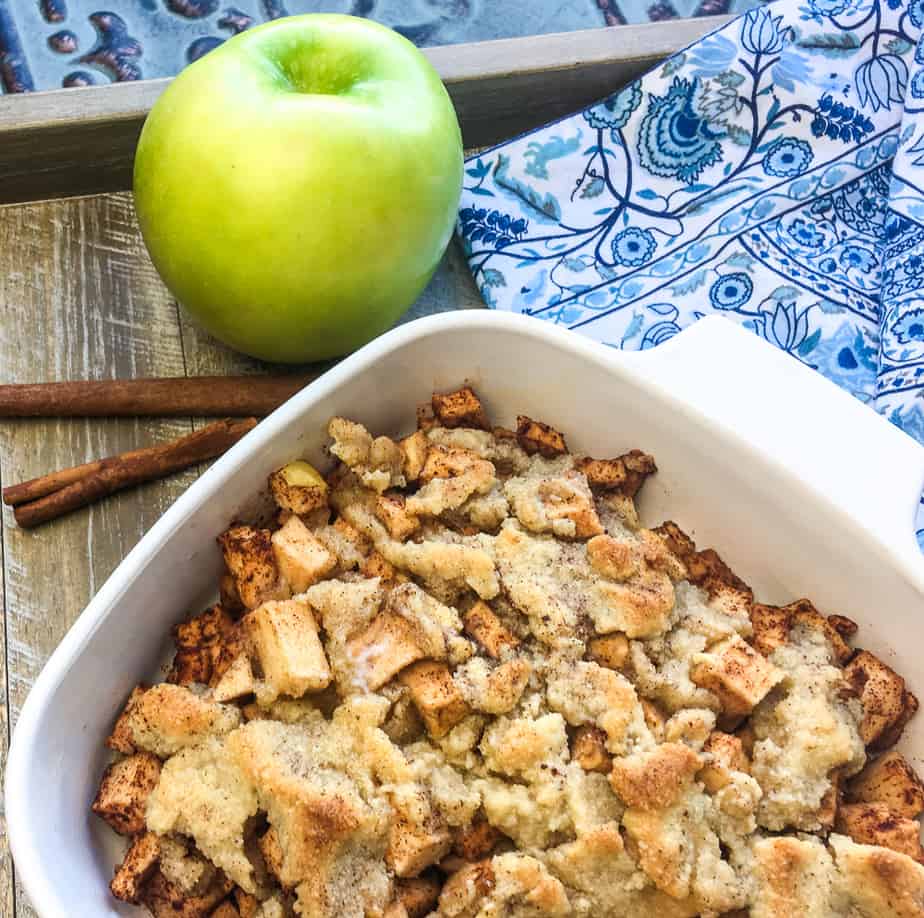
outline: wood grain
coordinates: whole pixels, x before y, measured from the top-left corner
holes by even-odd
[[[0,300],[5,312],[0,327],[0,365],[5,382],[145,375],[183,375],[185,370],[175,308],[144,253],[126,196],[5,208],[0,214]],[[3,511],[4,583],[10,718],[14,721],[39,670],[64,633],[116,564],[193,479],[193,471],[119,495],[33,532],[16,529],[9,508]],[[189,420],[75,420],[13,420],[0,424],[0,473],[6,481],[22,480],[47,471],[179,436],[191,430]],[[17,901],[17,915],[28,914]]]
[[[601,97],[657,64],[661,59],[728,21],[728,17],[708,17],[431,48],[424,51],[443,78],[456,107],[468,147],[486,146],[554,118]],[[145,115],[170,81],[152,80],[0,97],[0,203],[130,188],[134,151]]]
[[[6,816],[0,803],[0,918],[14,918],[14,875],[12,861],[8,845]],[[7,656],[6,627],[0,629],[0,775],[5,774],[5,770],[10,736]],[[0,538],[0,596],[3,596],[3,542]],[[2,474],[0,474],[0,485],[2,485]],[[25,916],[26,912],[20,912],[20,916]]]
[[[171,299],[146,256],[127,193],[0,208],[0,382],[16,383],[77,378],[123,378],[144,376],[253,374],[276,370],[321,370],[325,367],[273,367],[229,351],[200,330]],[[9,507],[3,510],[0,546],[4,628],[0,633],[0,769],[5,759],[9,731],[38,672],[71,623],[121,559],[197,474],[193,470],[120,494],[32,532],[16,529]],[[600,97],[718,24],[718,20],[697,20],[428,50],[456,102],[469,145],[487,144]],[[0,202],[128,187],[134,145],[142,119],[166,81],[0,98]],[[21,481],[48,471],[179,436],[208,421],[195,419],[37,420],[0,421],[0,484]],[[458,246],[454,242],[429,286],[401,321],[445,310],[483,306]],[[14,878],[0,820],[0,918],[32,918],[34,913]]]
[[[200,330],[177,306],[161,283],[144,250],[127,193],[0,208],[0,381],[23,382],[76,378],[256,373],[293,368],[268,365],[232,352]],[[3,607],[6,629],[0,632],[0,693],[4,702],[0,709],[0,769],[6,752],[8,710],[12,723],[42,665],[78,614],[125,554],[197,475],[191,471],[114,496],[29,533],[16,527],[9,507],[3,510]],[[174,437],[209,422],[205,419],[71,419],[59,420],[27,419],[0,421],[0,482],[11,482]],[[435,277],[402,321],[445,310],[483,306],[460,251],[453,243]],[[0,821],[0,918],[30,918],[34,914],[18,890],[14,913],[11,865]]]

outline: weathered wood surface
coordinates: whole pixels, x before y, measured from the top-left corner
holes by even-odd
[[[18,382],[90,378],[266,372],[266,365],[235,354],[213,341],[183,315],[158,278],[144,250],[127,193],[0,208],[0,382]],[[193,470],[120,494],[33,531],[18,530],[9,507],[2,514],[2,579],[4,626],[0,634],[0,771],[3,766],[9,733],[35,677],[72,622],[122,558],[169,505],[196,478]],[[182,435],[199,422],[195,419],[87,420],[0,421],[0,484],[13,483],[49,471]],[[459,253],[453,247],[432,282],[406,318],[456,308],[482,305]],[[0,821],[0,917],[33,916],[20,888],[15,890],[4,825]]]
[[[444,79],[458,112],[468,147],[486,146],[564,114],[601,97],[656,65],[662,58],[728,21],[728,17],[708,17],[431,48],[424,51]],[[144,117],[169,80],[164,79],[0,97],[0,201],[4,203],[129,188],[134,151]]]
[[[127,193],[0,207],[0,382],[30,382],[84,378],[261,373],[273,368],[228,351],[205,334],[179,309],[159,280],[145,252]],[[193,470],[126,492],[33,531],[17,530],[9,507],[2,510],[2,627],[0,640],[0,775],[3,769],[10,730],[37,674],[74,619],[122,558],[198,473]],[[724,20],[710,19],[433,49],[427,52],[447,81],[470,145],[487,145],[608,93]],[[0,203],[127,187],[135,142],[142,119],[166,81],[0,98]],[[44,420],[0,421],[0,485],[181,435],[203,422],[194,419]],[[404,320],[436,312],[483,305],[459,251],[452,245],[434,279]],[[22,918],[35,915],[15,881],[0,815],[0,918]]]

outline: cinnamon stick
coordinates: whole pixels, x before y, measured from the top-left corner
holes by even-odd
[[[239,421],[225,420],[213,423],[187,436],[153,447],[124,453],[43,477],[5,490],[3,496],[6,503],[9,492],[13,491],[13,498],[30,493],[44,493],[40,498],[15,506],[14,517],[21,528],[30,528],[49,521],[125,488],[162,477],[222,454],[257,424],[256,417]],[[64,486],[52,491],[47,488],[63,482]],[[89,469],[80,477],[73,477],[82,469]]]
[[[0,385],[0,417],[201,416],[240,417],[265,416],[314,379],[317,374],[298,375],[152,378],[124,380],[80,380],[50,383]]]

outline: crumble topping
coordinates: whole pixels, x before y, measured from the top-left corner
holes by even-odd
[[[325,476],[300,459],[273,473],[268,484],[279,514],[267,529],[236,522],[219,539],[226,567],[218,604],[173,629],[178,652],[166,683],[135,688],[106,743],[118,756],[105,772],[93,810],[131,843],[111,885],[113,895],[162,916],[234,918],[603,918],[607,916],[806,918],[924,918],[924,860],[918,819],[924,807],[924,784],[894,745],[918,706],[906,682],[878,658],[849,644],[858,629],[842,615],[823,615],[805,598],[781,607],[762,604],[713,549],[700,550],[676,523],[644,529],[633,502],[656,463],[639,449],[607,459],[572,454],[561,431],[521,414],[513,431],[494,427],[476,392],[466,387],[434,397],[418,414],[418,430],[397,441],[341,417],[328,424],[336,466]]]

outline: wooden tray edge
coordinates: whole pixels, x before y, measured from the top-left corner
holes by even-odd
[[[605,95],[657,64],[660,60],[727,22],[730,17],[707,17],[429,48],[424,51],[443,78],[458,112],[467,148],[488,146],[563,115]],[[0,97],[0,204],[130,189],[134,150],[145,116],[170,80],[160,79]]]

